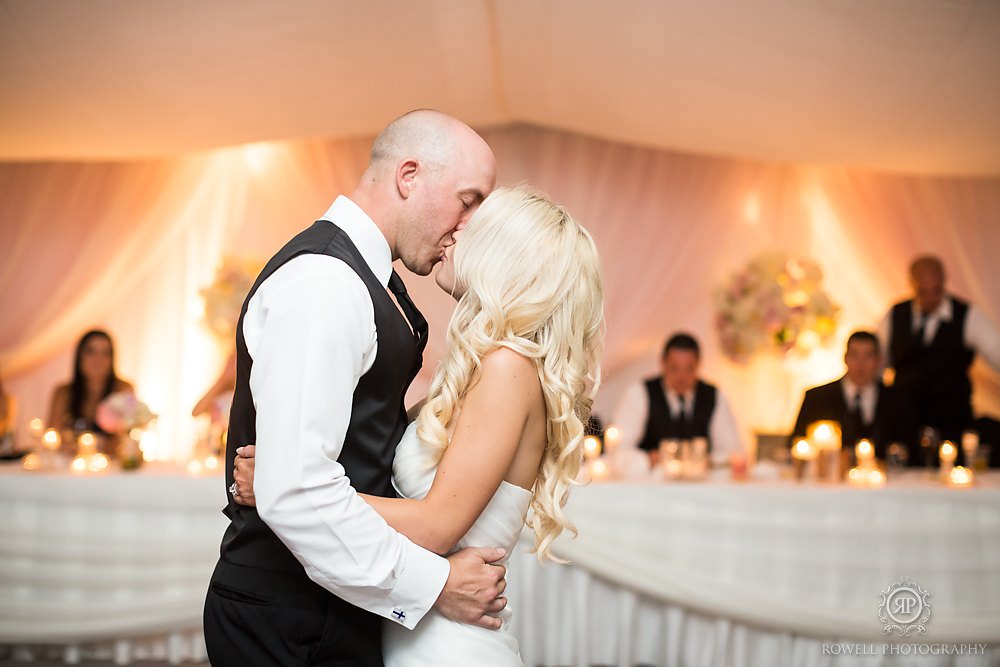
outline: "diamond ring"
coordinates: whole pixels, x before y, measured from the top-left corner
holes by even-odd
[[[237,483],[234,481],[230,486],[228,490],[232,495],[234,498],[238,498],[240,494],[238,490]]]

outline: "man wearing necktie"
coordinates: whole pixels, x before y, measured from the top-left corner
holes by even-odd
[[[428,327],[392,266],[396,260],[416,275],[427,275],[495,184],[495,159],[487,143],[466,124],[438,112],[421,109],[395,120],[375,139],[368,166],[351,196],[339,195],[323,217],[292,239],[269,261],[247,296],[237,326],[235,388],[226,457],[226,482],[233,497],[223,511],[230,520],[205,600],[204,625],[208,657],[215,667],[236,666],[332,665],[382,667],[381,629],[383,619],[412,629],[433,606],[449,619],[489,627],[506,602],[498,597],[503,569],[486,565],[504,555],[497,549],[462,550],[446,558],[424,549],[393,529],[358,494],[394,497],[391,475],[394,452],[407,424],[402,398],[421,365]],[[233,463],[237,446],[256,443],[255,508],[238,503]]]
[[[940,259],[933,256],[920,256],[910,265],[910,276],[913,298],[894,305],[885,316],[880,326],[880,337],[887,350],[887,366],[894,368],[894,384],[919,418],[917,426],[930,426],[938,429],[943,438],[959,442],[963,430],[973,427],[972,386],[968,371],[976,354],[980,354],[994,369],[1000,371],[1000,333],[991,321],[976,307],[945,292],[945,271]]]
[[[897,442],[908,446],[911,463],[918,463],[915,453],[916,431],[909,416],[892,388],[884,386],[878,375],[881,365],[880,346],[877,338],[872,332],[856,331],[849,337],[844,359],[847,370],[846,374],[834,382],[807,390],[804,395],[794,429],[789,439],[789,446],[798,438],[806,436],[809,425],[818,420],[833,420],[841,424],[844,447],[852,447],[861,439],[872,440],[877,458],[885,458],[889,443]]]
[[[733,452],[742,450],[738,429],[727,400],[719,389],[699,378],[700,348],[695,338],[686,333],[677,333],[670,337],[664,347],[660,362],[661,374],[629,387],[616,409],[614,423],[622,432],[622,443],[626,446],[635,446],[647,452],[654,461],[658,454],[659,444],[662,439],[688,440],[700,437],[706,438],[711,459],[717,462],[727,461]]]

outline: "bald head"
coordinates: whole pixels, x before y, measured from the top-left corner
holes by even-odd
[[[409,112],[390,123],[376,138],[372,147],[369,164],[352,198],[374,221],[388,241],[394,259],[401,259],[408,269],[425,276],[443,256],[445,249],[454,242],[453,235],[495,186],[496,176],[495,157],[486,141],[462,121],[438,111],[423,109]]]
[[[910,280],[914,295],[914,299],[922,312],[928,313],[934,311],[940,304],[944,297],[944,289],[945,273],[943,264],[937,256],[924,255],[915,259],[910,266]]]
[[[399,161],[409,158],[417,159],[428,168],[438,170],[453,160],[458,152],[478,149],[482,154],[490,149],[477,133],[459,120],[435,110],[422,109],[409,112],[393,121],[376,137],[371,150],[369,166],[369,171],[380,172],[387,168],[393,169]]]

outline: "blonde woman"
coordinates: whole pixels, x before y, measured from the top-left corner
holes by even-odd
[[[603,285],[596,248],[590,236],[565,210],[532,189],[517,187],[497,189],[483,202],[454,246],[450,247],[435,276],[438,285],[458,300],[447,334],[448,352],[435,373],[427,400],[397,447],[393,468],[394,484],[402,499],[362,496],[396,529],[423,547],[444,554],[468,546],[500,546],[510,554],[526,521],[534,530],[538,558],[547,558],[554,538],[571,526],[562,509],[581,463],[584,426],[598,382],[603,328]],[[396,624],[384,623],[384,657],[386,667],[461,665],[521,666],[517,642],[498,621],[499,632],[454,622],[432,610],[412,632]],[[235,472],[241,501],[252,503],[252,448],[244,448]],[[512,612],[505,609],[498,620],[506,621]]]

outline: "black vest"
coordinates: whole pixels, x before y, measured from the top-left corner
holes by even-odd
[[[252,361],[243,336],[243,322],[249,302],[263,281],[288,261],[301,254],[325,254],[343,261],[363,280],[371,296],[378,339],[376,358],[367,373],[361,377],[354,393],[349,424],[339,460],[355,489],[359,492],[386,497],[394,496],[391,481],[393,455],[407,424],[403,400],[407,388],[420,368],[425,338],[419,342],[384,287],[374,275],[346,233],[330,221],[320,220],[295,237],[270,260],[256,281],[245,300],[237,328],[237,378],[230,418],[226,457],[226,486],[233,483],[235,448],[256,441],[255,422],[256,414],[249,384]],[[222,541],[221,556],[223,561],[263,569],[306,575],[301,565],[259,517],[255,508],[238,505],[230,499],[223,512],[232,520]]]
[[[695,388],[694,411],[692,417],[687,422],[672,417],[662,383],[662,377],[658,376],[645,381],[644,385],[648,396],[648,413],[645,430],[638,446],[644,450],[657,450],[661,439],[689,439],[697,437],[705,437],[708,441],[708,451],[711,451],[711,440],[709,436],[709,424],[715,408],[717,391],[714,386],[699,380]]]
[[[952,306],[952,317],[950,321],[940,321],[934,337],[929,345],[924,345],[912,329],[913,301],[905,301],[894,306],[891,312],[892,331],[889,350],[895,373],[895,386],[909,402],[922,424],[936,427],[945,431],[945,437],[952,438],[959,436],[962,429],[970,427],[972,418],[971,405],[972,387],[968,372],[974,358],[974,351],[965,345],[965,327],[969,304],[949,296]]]

